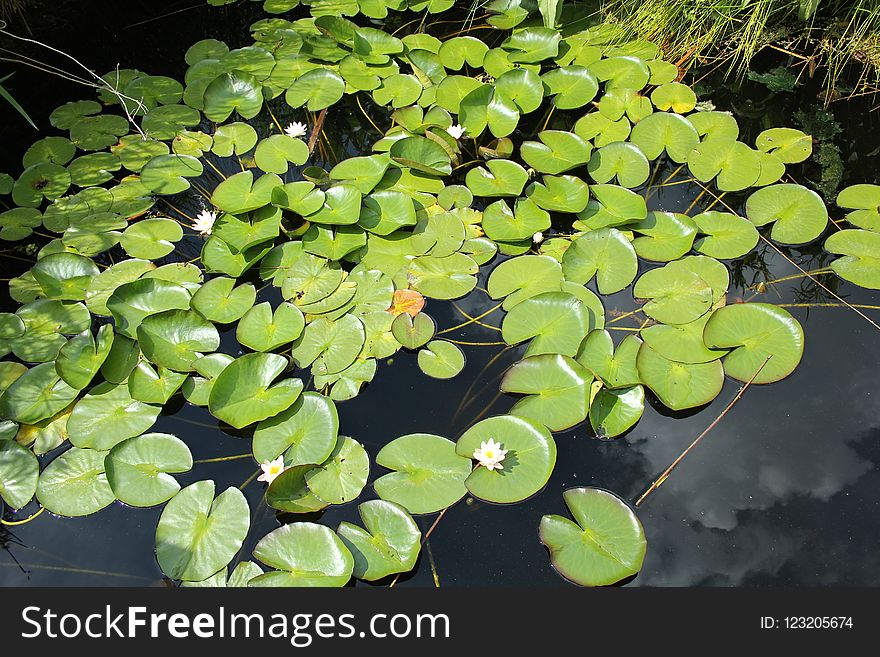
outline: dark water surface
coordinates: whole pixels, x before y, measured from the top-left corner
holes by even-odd
[[[805,327],[806,349],[802,363],[790,378],[771,386],[754,386],[638,512],[649,541],[644,569],[630,585],[720,585],[807,586],[880,584],[880,502],[880,332],[849,309],[836,307],[788,308]],[[436,527],[414,573],[401,579],[399,585],[452,586],[562,585],[536,535],[541,515],[566,512],[560,494],[571,486],[600,486],[632,502],[735,396],[740,384],[728,380],[719,398],[701,410],[673,414],[650,397],[643,418],[628,435],[608,442],[596,439],[588,424],[555,435],[559,452],[555,471],[544,492],[521,504],[500,507],[467,498],[450,509]],[[210,36],[226,40],[233,47],[248,43],[247,25],[259,14],[253,2],[218,10],[193,0],[185,2],[107,2],[60,2],[52,15],[29,20],[36,37],[70,52],[101,73],[117,65],[183,78],[183,53],[192,42]],[[414,354],[402,352],[380,365],[374,381],[354,400],[338,403],[341,432],[363,442],[372,459],[384,444],[405,433],[430,431],[454,440],[478,418],[506,412],[516,400],[497,393],[500,375],[523,351],[495,346],[464,346],[468,365],[457,378],[442,382],[420,373]],[[131,509],[117,503],[88,518],[56,518],[49,515],[0,535],[0,585],[162,585],[162,574],[154,559],[154,531],[161,509]],[[250,434],[227,434],[206,410],[173,400],[152,430],[176,434],[188,443],[196,460],[249,453]],[[49,112],[62,102],[91,96],[89,90],[10,64],[17,72],[7,85],[44,130]],[[838,110],[845,119],[849,182],[876,182],[876,117],[849,105]],[[739,116],[745,137],[760,131],[767,116],[782,126],[793,109],[813,102],[809,95],[763,99],[761,89],[745,87],[734,94],[718,85],[715,105],[722,110],[765,104],[749,121]],[[769,247],[729,265],[733,274],[730,302],[753,296],[752,284],[797,273],[797,269]],[[0,169],[18,175],[20,154],[37,137],[8,107],[2,106]],[[219,489],[243,484],[254,472],[255,464],[249,459],[200,464],[179,478],[182,484],[213,477]],[[251,531],[240,556],[246,560],[257,541],[291,516],[278,518],[263,502],[264,485],[250,482],[244,489],[253,510]],[[797,279],[770,287],[754,300],[784,304],[837,302],[811,283]],[[701,190],[680,184],[650,198],[651,208],[684,211]],[[880,305],[880,295],[825,276],[820,279],[850,303]],[[442,330],[465,320],[451,303],[431,301],[427,309]],[[472,324],[443,336],[471,342],[498,342],[498,331]],[[806,271],[824,266],[828,255],[815,245],[788,253]],[[477,290],[455,304],[470,315],[480,314],[496,303]],[[319,521],[334,528],[340,520],[357,521],[356,504],[328,508]],[[609,316],[635,307],[629,290],[604,300]],[[4,277],[18,275],[28,264],[4,258]],[[356,126],[343,144],[350,153],[365,137]],[[364,124],[352,113],[333,124],[333,128]],[[610,326],[634,329],[639,324],[633,316]],[[424,532],[435,522],[434,514],[418,518]],[[185,11],[139,25],[132,25],[176,9]],[[482,321],[498,326],[502,317],[498,311]],[[22,49],[5,38],[2,47]],[[374,464],[371,480],[384,472]],[[369,486],[360,501],[375,496]],[[617,341],[630,332],[612,331]],[[27,33],[19,22],[11,30]]]

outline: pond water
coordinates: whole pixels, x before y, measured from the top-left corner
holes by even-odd
[[[649,541],[643,570],[629,585],[678,586],[702,585],[807,586],[880,584],[880,559],[875,544],[880,531],[880,341],[877,328],[848,308],[788,307],[804,328],[807,342],[803,360],[793,375],[778,384],[751,387],[734,408],[637,512]],[[616,440],[598,440],[587,424],[555,435],[559,452],[555,472],[543,492],[516,506],[494,505],[466,498],[448,510],[434,529],[414,572],[400,579],[399,586],[567,586],[553,570],[536,534],[541,515],[566,512],[560,493],[571,486],[598,486],[633,502],[734,397],[741,384],[729,380],[715,401],[700,410],[673,414],[651,398],[640,423]],[[162,3],[61,2],[52,15],[30,18],[35,36],[72,54],[100,73],[119,65],[182,78],[185,48],[200,38],[219,37],[233,46],[246,45],[247,26],[258,13],[251,3],[218,9],[192,1]],[[523,348],[463,345],[468,364],[458,378],[442,381],[423,376],[412,353],[401,352],[381,364],[373,382],[355,399],[338,404],[341,432],[362,442],[372,458],[391,438],[422,431],[455,439],[480,417],[507,412],[516,400],[497,391],[501,373],[522,355]],[[154,558],[154,532],[161,509],[132,509],[117,503],[88,518],[58,518],[48,515],[0,534],[0,585],[163,585],[163,576]],[[706,81],[717,109],[734,111],[748,138],[769,125],[789,125],[791,111],[815,103],[809,89],[771,96],[757,84],[730,89],[718,75]],[[224,428],[205,409],[172,400],[152,430],[184,437],[196,460],[247,454],[251,434]],[[837,103],[848,182],[876,182],[877,116],[868,114],[869,103]],[[18,66],[9,86],[42,128],[51,109],[65,101],[88,96],[89,91]],[[797,274],[798,269],[768,246],[732,263],[731,301],[752,298],[756,283]],[[252,459],[200,464],[179,478],[182,484],[213,478],[219,489],[242,485],[255,473]],[[797,278],[767,287],[756,299],[785,305],[838,302],[809,280]],[[430,301],[428,309],[441,329],[451,327],[496,305],[479,289],[455,303]],[[247,559],[257,541],[284,520],[263,503],[264,486],[253,481],[242,488],[255,515],[241,555]],[[0,131],[4,146],[0,170],[17,171],[19,156],[36,136],[5,106]],[[349,154],[373,137],[355,105],[347,117],[333,116],[332,134]],[[649,198],[649,209],[685,211],[701,190],[688,184],[665,187]],[[851,304],[880,305],[880,295],[828,276],[817,277]],[[501,340],[496,330],[472,324],[443,336],[464,342],[491,343]],[[785,252],[806,271],[822,267],[827,254],[815,246]],[[341,520],[358,521],[355,504],[327,509],[318,521],[334,528]],[[604,301],[621,315],[635,307],[630,288]],[[631,316],[611,324],[616,341],[639,325]],[[3,258],[4,277],[15,276],[30,265],[12,258]],[[436,519],[433,514],[417,518],[424,533]],[[502,313],[496,310],[481,321],[498,326]],[[794,167],[793,175],[815,176],[815,170]],[[724,199],[734,207],[743,200],[731,194]],[[483,267],[479,287],[483,287],[491,267]],[[234,344],[234,335],[226,335],[224,345]],[[382,470],[373,463],[372,480]],[[363,498],[375,497],[368,485]]]

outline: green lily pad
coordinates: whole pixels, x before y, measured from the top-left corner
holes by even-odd
[[[590,404],[590,385],[593,379],[592,374],[572,358],[558,354],[547,354],[526,358],[516,363],[505,373],[500,386],[502,392],[527,395],[516,402],[510,411],[512,415],[528,418],[539,422],[553,431],[561,431],[577,425],[587,417]]]
[[[395,317],[390,328],[394,337],[402,346],[408,349],[417,349],[427,343],[434,335],[436,331],[436,325],[433,319],[425,313],[420,313],[412,317],[406,311]]]
[[[493,269],[489,277],[487,288],[489,296],[494,299],[504,298],[504,309],[509,311],[522,301],[545,292],[558,291],[562,283],[562,268],[557,260],[548,256],[526,255],[506,260]]]
[[[298,379],[292,378],[272,383],[287,367],[288,361],[284,357],[269,353],[252,353],[243,355],[225,367],[214,381],[209,398],[209,409],[212,415],[238,429],[276,415],[288,409],[298,398],[303,388],[303,383]]]
[[[362,195],[360,191],[354,184],[342,183],[333,186],[325,191],[324,205],[317,211],[307,216],[307,220],[313,223],[340,225],[356,224],[360,218]]]
[[[545,175],[540,182],[533,182],[526,188],[525,193],[528,198],[539,207],[546,210],[560,212],[577,213],[585,209],[590,199],[588,186],[579,178],[569,175],[553,176]]]
[[[687,164],[692,175],[701,182],[709,182],[717,177],[716,184],[721,191],[740,191],[754,185],[760,176],[761,170],[760,159],[756,153],[745,144],[732,138],[714,138],[701,141],[687,156]]]
[[[644,529],[632,510],[625,502],[609,492],[593,488],[573,488],[565,491],[562,496],[575,522],[558,515],[546,515],[542,517],[539,529],[540,542],[548,548],[552,565],[563,577],[581,586],[602,586],[614,584],[638,573],[642,566],[647,546]]]
[[[92,279],[100,272],[90,258],[70,253],[60,252],[41,257],[31,269],[32,274],[41,288],[43,295],[50,299],[73,300],[83,300],[87,289]]]
[[[236,338],[242,345],[257,351],[270,351],[285,344],[291,343],[300,336],[305,325],[305,321],[302,313],[295,305],[288,303],[282,303],[273,311],[271,306],[267,301],[249,309],[240,320],[236,329]]]
[[[451,70],[461,70],[466,63],[472,68],[481,68],[488,46],[482,41],[472,36],[458,36],[444,41],[438,50],[438,54],[444,67]]]
[[[153,278],[144,278],[118,286],[107,300],[107,306],[114,319],[117,333],[133,338],[137,336],[137,329],[146,317],[169,310],[187,310],[190,305],[191,295],[183,286],[164,280]]]
[[[594,313],[577,298],[570,294],[562,292],[546,292],[522,301],[510,310],[502,322],[502,336],[505,342],[512,345],[531,339],[524,355],[529,356],[544,354],[561,354],[574,357],[581,341],[594,326],[596,321]]]
[[[177,194],[190,188],[190,184],[186,179],[200,176],[203,172],[203,166],[200,160],[188,155],[169,154],[154,157],[143,166],[140,179],[141,183],[154,193],[165,195]]]
[[[728,112],[716,111],[701,111],[692,113],[687,118],[697,131],[703,141],[719,139],[724,140],[736,140],[739,135],[739,128],[736,120],[732,114]]]
[[[414,259],[410,262],[407,275],[412,287],[427,297],[439,299],[454,299],[465,295],[475,288],[477,281],[476,277],[479,267],[473,259],[462,253],[455,253],[441,257],[429,256],[421,256]]]
[[[71,441],[76,447],[100,450],[108,450],[124,440],[139,435],[153,426],[162,410],[161,406],[142,403],[132,398],[127,385],[105,382],[95,387],[84,397],[78,401],[67,422],[67,429]]]
[[[545,130],[537,134],[541,142],[527,141],[522,142],[520,149],[523,160],[532,168],[543,173],[554,175],[559,174],[586,164],[590,159],[591,147],[587,142],[577,135],[570,132],[554,130]]]
[[[631,132],[631,125],[629,120],[624,116],[614,119],[609,118],[600,112],[592,112],[582,117],[574,124],[572,131],[584,139],[592,142],[595,147],[599,148],[618,141],[626,141]],[[647,154],[649,146],[646,142],[638,145]]]
[[[100,152],[86,155],[75,159],[68,166],[72,184],[82,187],[99,185],[113,179],[113,172],[117,171],[123,166],[120,160],[114,153]]]
[[[92,314],[108,316],[111,314],[106,304],[111,294],[121,285],[136,280],[143,274],[156,268],[154,263],[140,259],[129,259],[114,264],[104,270],[91,280],[85,295],[85,303]]]
[[[623,434],[635,425],[642,416],[644,409],[644,389],[640,384],[626,388],[613,390],[603,388],[595,396],[590,406],[589,416],[592,427],[600,438],[613,438]]]
[[[576,229],[589,231],[609,227],[622,226],[637,222],[647,217],[647,205],[644,197],[623,187],[606,184],[591,185],[590,190],[595,199],[589,201],[585,209],[578,214],[579,220],[573,225]]]
[[[149,363],[145,361],[140,361],[128,376],[128,384],[129,392],[133,399],[150,404],[166,404],[173,394],[181,388],[187,378],[187,374],[182,372],[176,372],[163,367],[155,368]]]
[[[685,268],[667,266],[651,270],[642,275],[636,283],[633,290],[634,297],[649,300],[642,308],[648,316],[659,322],[667,324],[685,324],[695,320],[708,312],[714,302],[712,286],[699,275]]]
[[[291,354],[297,366],[303,368],[311,365],[315,374],[327,375],[340,372],[352,364],[360,353],[365,343],[365,332],[363,323],[354,315],[347,314],[334,321],[323,317],[307,324],[302,334],[293,345]]]
[[[138,341],[144,356],[154,364],[178,371],[191,371],[194,360],[204,353],[216,351],[220,344],[220,336],[213,324],[194,311],[188,310],[169,310],[146,317],[137,328]]]
[[[326,508],[329,503],[317,498],[307,485],[305,479],[307,473],[318,467],[315,463],[287,466],[270,484],[266,492],[266,502],[271,507],[287,513],[313,513]]]
[[[507,453],[501,464],[501,469],[490,470],[484,467],[476,467],[464,482],[468,491],[476,497],[491,502],[504,504],[519,502],[532,496],[544,487],[553,471],[556,460],[556,445],[550,432],[542,425],[532,420],[511,415],[502,415],[484,419],[470,427],[459,439],[456,445],[456,453],[470,459],[483,442],[494,440],[500,443]]]
[[[557,57],[562,36],[557,30],[544,27],[528,27],[516,30],[500,45],[503,49],[509,51],[508,57],[511,62],[520,64],[537,63],[549,58]]]
[[[59,198],[67,191],[71,183],[70,173],[62,166],[48,162],[44,162],[27,167],[16,182],[12,191],[12,199],[17,206],[32,208],[39,207],[43,199],[52,200]]]
[[[546,87],[548,96],[552,96],[554,105],[559,109],[568,110],[582,107],[593,100],[598,92],[598,80],[588,68],[581,66],[574,65],[555,68],[542,75],[541,79]]]
[[[772,154],[784,163],[797,163],[806,160],[812,153],[812,137],[799,130],[791,128],[772,128],[761,132],[756,139],[756,146],[760,151]]]
[[[632,129],[631,141],[640,148],[648,159],[655,160],[665,151],[671,160],[677,163],[682,163],[686,161],[690,152],[699,144],[699,136],[696,130],[688,120],[680,115],[661,112],[657,112],[638,122]]]
[[[760,227],[772,222],[771,238],[783,244],[796,245],[808,243],[820,236],[824,231],[828,222],[828,213],[825,204],[817,193],[800,185],[787,183],[771,185],[758,190],[749,196],[745,205],[746,216],[752,223]]]
[[[222,210],[233,215],[241,215],[258,209],[270,203],[273,197],[273,191],[282,185],[281,180],[274,174],[261,175],[255,182],[252,171],[243,171],[227,178],[215,188],[211,198],[211,203]]]
[[[18,207],[6,211],[0,214],[0,239],[11,241],[16,241],[21,240],[29,236],[33,233],[33,229],[39,227],[43,221],[43,216],[37,208],[30,208]]]
[[[263,98],[261,86],[254,76],[243,71],[230,71],[220,75],[206,86],[201,99],[205,116],[216,123],[223,123],[236,111],[242,118],[249,119],[254,117],[261,111],[263,104]]]
[[[590,64],[589,69],[600,81],[606,82],[606,89],[614,89],[619,88],[637,90],[646,86],[650,77],[650,71],[644,61],[636,57],[630,56],[614,56],[605,58]]]
[[[55,136],[50,136],[39,140],[32,144],[25,153],[22,159],[22,166],[25,168],[44,162],[49,162],[63,166],[69,163],[76,153],[76,147],[70,140],[63,137]]]
[[[183,231],[180,225],[175,220],[164,218],[142,220],[130,225],[123,233],[119,242],[128,255],[134,258],[151,259],[157,259],[169,254],[176,248],[176,243],[182,239]]]
[[[32,451],[20,445],[13,440],[0,440],[0,496],[12,509],[21,509],[29,503],[35,494],[38,482],[40,466],[36,457]]]
[[[374,487],[380,498],[399,504],[413,514],[432,513],[453,505],[467,493],[464,482],[471,472],[472,465],[469,459],[456,454],[455,443],[440,436],[429,434],[407,434],[387,443],[376,456],[376,464],[394,471],[375,480]]]
[[[110,351],[100,369],[101,374],[109,383],[125,383],[129,376],[138,364],[140,357],[140,351],[137,341],[116,333]]]
[[[836,201],[838,206],[852,210],[846,216],[847,221],[856,226],[867,230],[880,231],[880,186],[868,184],[859,184],[846,187],[838,194]],[[1,221],[3,215],[0,215]]]
[[[576,357],[578,362],[601,380],[605,387],[611,389],[626,388],[639,384],[640,380],[636,364],[636,359],[642,342],[635,335],[629,335],[622,340],[615,350],[610,333],[606,330],[593,330],[586,337],[580,347]]]
[[[423,92],[423,86],[415,75],[395,73],[383,79],[380,86],[372,91],[373,99],[380,106],[390,106],[396,108],[405,107],[411,105],[417,101]]]
[[[238,489],[230,487],[214,498],[215,486],[212,480],[203,480],[184,488],[170,500],[161,514],[156,531],[156,556],[162,571],[173,580],[198,581],[204,580],[226,566],[240,549],[247,534],[250,523],[250,510],[244,496]]]
[[[218,127],[213,136],[212,152],[221,157],[240,156],[248,152],[257,144],[258,138],[256,130],[247,123],[239,122],[232,122]]]
[[[469,136],[476,138],[482,134],[487,127],[495,137],[505,137],[513,133],[518,124],[520,116],[519,110],[514,101],[497,92],[491,85],[481,85],[462,98],[459,107],[458,118],[461,125]]]
[[[771,304],[753,303],[731,304],[716,310],[705,326],[703,338],[709,348],[732,349],[723,362],[725,374],[744,382],[748,381],[763,367],[753,382],[758,384],[778,381],[791,374],[800,362],[804,347],[804,336],[802,326],[787,311]]]
[[[645,343],[640,348],[637,360],[638,371],[641,379],[665,406],[673,410],[681,410],[698,407],[711,402],[721,391],[724,380],[724,371],[719,360],[711,361],[706,363],[690,364],[675,362],[663,357]]]
[[[477,167],[468,171],[466,177],[466,185],[475,196],[487,196],[496,197],[519,196],[528,180],[528,174],[522,166],[510,160],[500,159],[492,159],[485,164],[487,168]]]
[[[510,242],[531,239],[534,234],[549,228],[551,224],[551,219],[549,213],[541,208],[533,201],[527,198],[518,198],[513,212],[505,200],[499,200],[485,208],[481,225],[487,236],[494,241],[505,241]]]
[[[212,322],[220,324],[229,324],[242,318],[253,307],[256,297],[256,290],[252,284],[245,283],[236,287],[236,280],[231,278],[219,276],[209,280],[196,291],[191,300],[191,307],[203,317]]]
[[[287,463],[293,465],[324,463],[329,457],[337,443],[339,424],[338,417],[334,403],[325,396],[312,392],[305,392],[296,400],[292,406],[274,417],[259,422],[254,432],[253,447],[254,458],[259,462],[271,461],[283,454]]]
[[[96,336],[92,336],[91,332],[87,330],[70,339],[61,349],[55,361],[55,369],[59,376],[71,387],[78,390],[85,389],[100,369],[110,352],[114,339],[113,327],[109,324],[105,324],[98,329]]]
[[[108,452],[73,447],[52,461],[42,473],[37,484],[37,499],[41,505],[56,515],[75,517],[90,515],[97,512],[111,504],[116,499],[108,481],[104,466],[106,456]]]
[[[680,115],[690,112],[696,105],[697,100],[696,95],[690,86],[677,82],[669,82],[660,85],[651,92],[651,99],[654,105],[660,110],[664,112],[670,110]]]
[[[401,139],[395,142],[391,147],[389,154],[394,161],[403,166],[412,168],[430,175],[439,176],[450,175],[452,170],[449,153],[437,142],[427,138],[418,136],[413,136]]]
[[[357,441],[345,436],[339,436],[337,443],[327,460],[321,465],[306,472],[304,477],[308,487],[318,499],[331,504],[344,504],[357,498],[366,484],[369,473],[369,458],[363,446]]]
[[[339,74],[329,69],[320,68],[309,71],[298,77],[291,87],[286,91],[285,100],[290,106],[295,108],[305,105],[310,112],[316,112],[334,104],[342,98],[345,90],[345,82]]]
[[[54,415],[69,405],[78,396],[78,390],[71,387],[57,374],[54,363],[48,362],[34,366],[17,378],[0,396],[0,417],[24,424],[34,424]]]
[[[159,505],[171,499],[180,489],[180,485],[171,474],[185,472],[191,469],[193,464],[192,456],[188,447],[183,441],[173,435],[161,433],[151,433],[128,439],[118,444],[110,451],[105,460],[106,476],[115,496],[124,503],[136,507],[147,507]]]
[[[658,353],[664,357],[674,361],[691,364],[709,362],[720,358],[727,354],[727,349],[710,349],[704,341],[703,334],[705,326],[713,314],[710,312],[689,323],[678,325],[655,324],[641,330],[640,335],[647,344]]]
[[[249,587],[342,587],[350,580],[355,562],[348,549],[339,537],[327,527],[309,521],[281,526],[261,539],[254,549],[254,555],[259,561],[277,570],[262,574],[250,580]]]
[[[462,351],[453,343],[443,340],[432,340],[422,349],[418,353],[417,359],[418,365],[422,372],[433,378],[446,379],[455,377],[462,371],[465,365],[465,357]]]
[[[640,234],[632,243],[637,255],[646,260],[664,262],[668,262],[679,259],[691,250],[697,233],[697,228],[694,222],[686,215],[678,213],[653,211],[649,213],[646,218],[631,226],[632,230]]]
[[[353,573],[356,578],[368,581],[375,581],[396,573],[408,572],[414,568],[421,546],[421,533],[417,525],[405,508],[398,504],[383,500],[370,500],[359,505],[358,511],[365,528],[343,521],[337,529],[337,533],[352,554],[354,561]]]
[[[286,174],[291,163],[297,166],[304,165],[310,155],[307,144],[301,140],[285,135],[272,135],[259,142],[254,153],[254,158],[257,166],[267,173]]]
[[[839,276],[857,285],[870,289],[880,289],[880,233],[867,230],[846,229],[834,233],[825,241],[825,250],[844,256],[831,262],[831,267]]]
[[[612,294],[626,288],[633,281],[638,270],[638,258],[632,245],[621,232],[613,228],[602,228],[585,234],[573,240],[570,248],[566,250],[562,262],[563,271],[567,280],[585,285],[595,276],[600,294]]]
[[[533,71],[524,68],[510,69],[498,77],[495,82],[495,92],[513,103],[521,114],[526,114],[537,110],[543,101],[544,95],[544,90],[541,78]]]
[[[715,211],[706,211],[690,218],[697,227],[699,236],[694,243],[694,251],[710,257],[721,259],[733,259],[741,257],[750,252],[757,244],[759,240],[759,234],[752,222],[735,214]]]
[[[345,159],[334,166],[329,173],[330,179],[346,181],[356,186],[362,194],[369,194],[382,179],[390,164],[388,155],[372,155]],[[404,157],[416,155],[417,145],[410,144],[406,147],[398,147],[398,156]],[[448,160],[448,156],[444,153],[437,162],[442,166],[444,160]]]
[[[647,158],[636,144],[625,142],[613,142],[594,151],[588,165],[588,170],[592,178],[599,183],[607,183],[616,178],[620,185],[627,188],[635,188],[646,182],[650,172],[650,166]]]

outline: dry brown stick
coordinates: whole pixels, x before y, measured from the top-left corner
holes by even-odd
[[[635,503],[635,507],[639,507],[643,501],[667,479],[678,465],[687,455],[723,418],[731,409],[757,377],[772,357],[772,355],[768,355],[767,357],[758,369],[739,391],[733,399],[728,405],[715,419],[673,462],[650,486]]]
[[[323,108],[320,112],[314,125],[308,142],[308,149],[310,154],[313,153],[318,137],[322,131],[327,112],[327,108]]]

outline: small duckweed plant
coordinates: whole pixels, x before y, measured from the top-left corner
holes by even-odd
[[[21,174],[0,176],[0,190],[11,208],[0,215],[0,239],[16,242],[37,233],[49,237],[31,268],[8,284],[19,309],[0,318],[0,496],[13,509],[37,503],[55,515],[85,517],[118,500],[133,507],[165,505],[156,532],[156,554],[163,573],[186,586],[342,586],[354,578],[371,582],[413,569],[424,538],[412,515],[440,512],[466,496],[511,505],[538,493],[553,473],[557,452],[553,434],[587,421],[601,438],[620,437],[640,420],[648,391],[672,411],[701,407],[720,394],[725,377],[756,384],[776,383],[796,369],[804,347],[803,328],[786,310],[767,303],[727,303],[729,273],[724,261],[746,256],[760,243],[801,246],[824,236],[829,211],[816,193],[787,179],[786,167],[811,155],[811,137],[792,128],[769,129],[747,144],[730,113],[697,110],[697,97],[654,45],[641,41],[614,43],[605,27],[556,28],[518,3],[491,2],[488,20],[442,38],[421,30],[418,17],[393,34],[373,26],[395,12],[443,13],[452,0],[315,0],[288,19],[298,0],[265,0],[268,17],[251,25],[254,44],[235,49],[210,38],[188,48],[184,82],[134,69],[106,73],[97,98],[65,103],[50,115],[58,134],[40,139],[24,153]],[[377,372],[377,362],[406,349],[428,377],[455,378],[466,362],[458,345],[438,337],[424,300],[454,300],[475,290],[482,269],[488,295],[504,307],[501,337],[522,354],[501,380],[501,390],[520,397],[508,414],[478,420],[454,442],[440,435],[408,434],[389,441],[374,459],[386,473],[372,479],[369,455],[358,441],[341,433],[335,405],[356,396]],[[251,509],[237,487],[217,493],[210,479],[181,488],[174,475],[190,470],[194,460],[184,439],[150,430],[170,398],[178,395],[249,436],[271,509],[301,515],[358,500],[369,481],[378,497],[359,504],[362,525],[344,522],[335,530],[312,521],[287,523],[261,538],[249,560],[232,565],[250,528]],[[578,585],[609,585],[638,573],[647,548],[643,528],[628,504],[603,489],[575,488],[564,493],[572,518],[545,515],[538,532],[556,570]],[[855,185],[837,197],[850,225],[824,240],[836,274],[858,285],[880,289],[880,186]],[[313,154],[321,123],[351,96],[390,123],[369,150],[320,169]],[[705,202],[690,213],[648,209],[646,197],[669,169],[703,188]],[[629,287],[647,321],[616,345],[605,327],[607,298]],[[222,348],[219,328],[234,329],[237,345]],[[265,288],[277,290],[273,301],[256,302]],[[297,118],[286,131],[275,114]]]

